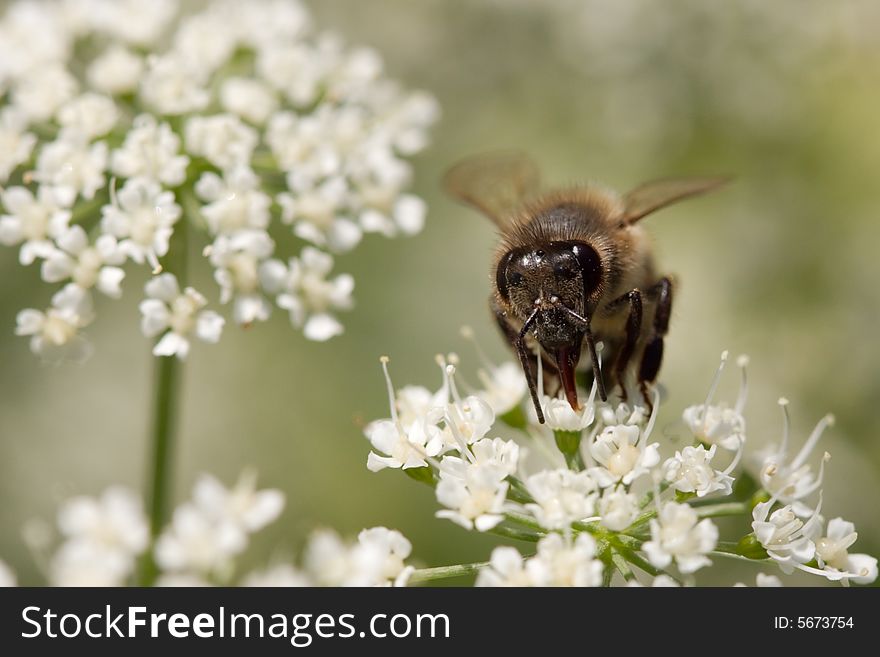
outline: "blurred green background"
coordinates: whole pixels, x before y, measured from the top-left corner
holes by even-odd
[[[868,0],[737,2],[422,0],[316,0],[310,3],[320,26],[337,28],[350,42],[379,48],[392,75],[437,95],[444,113],[429,150],[415,161],[416,191],[429,201],[427,230],[413,239],[369,238],[336,266],[355,275],[357,309],[343,317],[346,334],[326,344],[310,344],[290,328],[284,313],[246,331],[229,326],[219,347],[197,345],[186,364],[184,409],[175,477],[176,499],[185,499],[198,472],[212,472],[231,484],[246,464],[258,468],[261,484],[283,488],[289,501],[282,519],[259,536],[244,565],[296,554],[312,527],[331,526],[349,535],[377,523],[399,529],[412,540],[417,563],[433,565],[485,559],[497,539],[472,534],[434,516],[433,492],[393,470],[372,475],[364,466],[369,447],[358,426],[388,413],[377,356],[390,354],[395,384],[439,384],[433,354],[455,350],[475,365],[472,350],[457,336],[461,324],[472,324],[484,347],[498,360],[508,356],[487,312],[488,266],[494,239],[490,223],[443,197],[438,182],[444,170],[462,155],[511,146],[531,152],[553,182],[597,180],[622,190],[650,177],[728,172],[738,178],[732,188],[648,218],[661,266],[680,278],[662,381],[670,392],[658,425],[673,434],[682,407],[702,401],[722,348],[752,356],[748,418],[752,448],[780,437],[778,396],[790,398],[796,446],[829,410],[838,418],[820,445],[834,455],[826,476],[825,512],[855,521],[860,535],[855,551],[880,554],[880,520],[874,503],[880,491],[879,349],[877,344],[880,223],[877,178],[880,171],[880,4]],[[97,352],[84,366],[42,367],[13,332],[17,310],[47,305],[51,293],[34,268],[22,269],[13,248],[0,251],[0,497],[0,554],[28,585],[41,579],[21,539],[21,526],[32,517],[52,519],[59,501],[75,492],[93,494],[115,481],[140,488],[145,474],[151,374],[149,345],[138,329],[141,280],[130,280],[122,302],[99,301],[99,321],[88,330]],[[192,273],[198,288],[215,291],[206,267]],[[732,401],[738,377],[730,372],[721,390]],[[744,568],[740,578],[753,583],[754,569]]]

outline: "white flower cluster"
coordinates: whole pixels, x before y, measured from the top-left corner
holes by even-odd
[[[216,343],[224,323],[215,313],[202,310],[206,297],[189,287],[181,293],[177,281],[186,279],[187,232],[204,235],[205,253],[220,289],[219,303],[232,305],[231,319],[243,326],[268,319],[274,304],[289,312],[291,322],[311,340],[327,340],[344,330],[334,313],[351,308],[354,282],[350,275],[331,276],[334,254],[349,251],[369,232],[390,236],[419,233],[425,220],[425,202],[407,192],[413,173],[407,158],[427,146],[427,131],[439,114],[432,96],[405,90],[384,75],[381,57],[369,48],[348,48],[335,33],[316,31],[300,0],[210,0],[198,12],[183,12],[176,0],[19,0],[7,6],[0,27],[0,243],[18,248],[21,265],[40,263],[42,280],[63,285],[46,310],[24,310],[18,316],[17,334],[30,336],[31,349],[46,360],[78,359],[88,354],[81,332],[94,320],[92,290],[116,299],[122,294],[126,264],[144,265],[161,278],[147,284],[147,300],[141,306],[144,334],[157,338],[155,355],[186,357],[191,335]],[[306,243],[298,257],[280,253],[275,247],[285,232]]]
[[[355,544],[347,544],[331,530],[314,531],[306,547],[301,569],[285,562],[248,573],[237,573],[235,560],[248,546],[250,536],[278,518],[285,504],[283,493],[273,489],[257,490],[254,472],[246,471],[231,489],[212,476],[203,473],[195,483],[191,499],[175,509],[172,520],[156,540],[152,553],[160,574],[156,584],[166,586],[202,586],[238,584],[245,586],[405,586],[414,569],[405,563],[413,546],[399,532],[382,527],[363,529]],[[148,523],[138,496],[127,488],[113,486],[96,498],[81,496],[64,501],[57,518],[60,541],[53,541],[51,528],[41,522],[28,526],[25,537],[45,570],[48,583],[54,586],[119,586],[132,583],[138,561],[150,548]],[[0,560],[0,586],[14,586],[17,580],[9,567]]]
[[[732,407],[712,403],[727,357],[726,351],[705,402],[682,413],[692,441],[663,460],[659,443],[650,441],[660,400],[656,393],[651,411],[638,406],[597,402],[595,382],[582,410],[574,412],[565,400],[539,394],[548,424],[538,425],[533,410],[523,410],[519,404],[530,404],[522,378],[510,376],[512,364],[497,367],[486,361],[479,377],[486,388],[460,394],[455,375],[458,357],[438,358],[444,381],[438,392],[411,385],[395,392],[388,373],[388,358],[382,359],[390,405],[390,418],[371,422],[364,431],[373,448],[366,463],[371,471],[395,467],[434,487],[440,509],[436,514],[465,528],[536,542],[536,553],[526,559],[512,547],[498,547],[477,578],[478,585],[591,586],[609,584],[616,578],[633,586],[640,583],[635,571],[650,575],[655,586],[693,582],[693,573],[712,564],[715,557],[746,557],[760,563],[778,563],[786,574],[797,569],[844,583],[869,583],[877,578],[877,559],[848,551],[857,538],[853,525],[837,517],[823,530],[820,489],[826,457],[814,476],[808,457],[830,419],[823,420],[794,459],[788,457],[788,419],[781,446],[759,456],[759,477],[746,474],[736,492],[733,482],[745,448],[746,357],[738,360],[743,375],[739,396]],[[752,533],[738,542],[720,542],[713,516],[753,515]]]

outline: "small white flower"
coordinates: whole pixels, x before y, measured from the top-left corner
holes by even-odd
[[[820,567],[834,576],[839,574],[844,582],[850,581],[860,584],[872,584],[878,577],[878,564],[877,559],[866,554],[851,554],[847,551],[856,541],[858,537],[854,524],[838,517],[829,521],[826,534],[815,541],[815,555]]]
[[[21,245],[19,257],[21,265],[30,265],[38,258],[45,258],[51,253],[54,247],[53,243],[67,228],[71,215],[69,210],[61,208],[57,203],[54,195],[48,187],[40,187],[36,198],[28,188],[15,186],[0,192],[0,198],[8,214],[0,215],[0,243],[9,246]]]
[[[209,162],[221,169],[225,169],[249,164],[254,149],[258,141],[258,135],[254,128],[242,122],[237,116],[230,114],[220,114],[203,118],[198,116],[189,119],[186,124],[185,135],[187,150],[192,154],[206,158]]]
[[[52,118],[59,109],[77,94],[78,85],[76,79],[60,65],[47,65],[30,70],[16,85],[13,92],[13,103],[17,110],[21,111],[30,122],[37,123],[45,122]]]
[[[260,179],[248,167],[240,166],[226,172],[222,178],[215,173],[209,172],[202,175],[195,187],[198,196],[209,203],[200,209],[212,234],[231,233],[241,229],[267,229],[270,222],[271,197],[260,190]]]
[[[281,220],[291,224],[295,235],[318,246],[326,247],[335,252],[344,252],[352,249],[361,241],[362,230],[353,220],[345,216],[348,197],[348,187],[341,177],[331,177],[318,185],[309,187],[295,194],[284,192],[277,196],[277,200],[282,209]]]
[[[237,47],[236,36],[237,26],[230,20],[230,16],[221,9],[222,5],[208,5],[208,10],[185,17],[178,26],[173,40],[172,49],[175,54],[205,75],[211,74],[224,65]]]
[[[353,304],[351,296],[354,286],[354,280],[349,274],[341,274],[332,279],[326,278],[333,267],[333,257],[311,247],[305,247],[298,258],[291,258],[287,268],[282,270],[284,264],[276,261],[274,267],[281,275],[276,274],[272,277],[280,292],[277,298],[278,306],[288,310],[292,325],[298,328],[302,326],[305,338],[317,341],[324,341],[343,332],[343,327],[331,312],[335,310],[345,310],[351,308]]]
[[[356,545],[348,545],[332,530],[320,530],[313,533],[306,548],[304,562],[307,572],[320,586],[361,586],[404,585],[413,569],[404,565],[404,561],[411,552],[411,543],[398,532],[381,527],[361,531]]]
[[[202,310],[207,303],[204,297],[189,286],[181,293],[175,275],[167,273],[152,278],[145,286],[147,299],[141,302],[139,308],[142,314],[141,329],[146,337],[152,337],[163,334],[153,350],[154,356],[169,356],[176,355],[180,358],[185,358],[190,348],[189,336],[193,333],[201,340],[211,343],[218,342],[225,322],[223,318],[215,312]]]
[[[289,564],[280,564],[265,569],[252,572],[245,576],[241,582],[241,586],[248,587],[306,587],[311,586],[311,582],[307,576]]]
[[[573,472],[567,469],[545,470],[530,476],[524,482],[527,490],[536,502],[524,505],[535,517],[540,524],[548,529],[564,529],[571,526],[573,522],[584,520],[594,514],[597,495],[597,484],[587,471]]]
[[[39,153],[34,179],[45,185],[51,185],[59,205],[72,206],[78,194],[87,200],[94,198],[95,193],[105,185],[105,174],[108,158],[108,148],[106,142],[97,142],[90,144],[80,137],[62,135],[56,141],[46,144]]]
[[[0,588],[16,587],[17,582],[15,574],[7,564],[0,559]]]
[[[544,586],[598,587],[602,582],[603,564],[596,558],[596,544],[594,539],[586,533],[580,533],[573,542],[558,534],[553,533],[546,536],[538,542],[536,555],[529,562],[527,566],[534,579]]]
[[[144,70],[144,62],[142,58],[124,47],[117,45],[112,45],[105,51],[91,62],[87,71],[87,78],[90,85],[98,91],[112,95],[120,95],[136,91]]]
[[[232,559],[244,550],[247,544],[247,535],[236,524],[228,522],[218,522],[192,503],[187,503],[178,507],[174,512],[171,523],[158,538],[155,549],[156,562],[162,570],[173,571],[190,571],[201,574],[227,576],[232,566]]]
[[[475,584],[478,587],[529,587],[538,585],[527,563],[516,549],[512,547],[497,547],[492,552],[489,565],[479,571]]]
[[[795,513],[789,504],[770,513],[771,508],[777,503],[775,499],[757,504],[752,511],[753,520],[752,528],[758,541],[772,559],[778,563],[784,572],[789,573],[795,568],[812,560],[815,555],[816,547],[814,540],[821,530],[821,519],[819,515],[821,507],[821,494],[820,502],[810,518],[803,522]]]
[[[41,274],[44,281],[53,283],[68,280],[86,290],[95,287],[103,293],[113,298],[118,298],[122,295],[121,283],[125,275],[124,271],[118,266],[124,259],[114,236],[104,234],[98,237],[94,245],[90,244],[87,235],[80,225],[68,227],[57,239],[58,247],[47,254],[41,268]]]
[[[153,55],[147,59],[147,70],[141,81],[139,94],[142,100],[160,114],[167,115],[180,115],[203,110],[210,103],[210,94],[204,86],[203,73],[196,68],[195,64],[176,54],[168,54],[161,56]]]
[[[245,471],[233,488],[227,489],[218,479],[208,474],[201,474],[193,488],[193,503],[208,517],[217,522],[231,523],[247,533],[254,533],[277,519],[283,509],[285,501],[283,493],[276,489],[256,490],[256,474],[252,471]]]
[[[96,15],[92,17],[95,29],[104,32],[129,44],[145,47],[155,44],[162,36],[168,24],[173,18],[178,8],[175,0],[151,0],[145,3],[140,0],[114,0],[110,2],[103,2],[98,8],[92,7]]]
[[[732,468],[722,472],[714,469],[710,463],[715,455],[717,446],[713,444],[707,451],[704,445],[697,446],[686,446],[681,451],[676,451],[675,456],[666,460],[663,465],[665,480],[670,483],[673,489],[685,493],[695,493],[699,498],[716,491],[720,491],[724,495],[729,495],[732,491],[733,478],[728,473]]]
[[[410,555],[412,551],[412,543],[398,531],[388,529],[384,527],[374,527],[360,531],[358,538],[359,549],[372,552],[376,555],[376,560],[380,562],[377,584],[393,584],[397,586],[405,585],[413,568],[405,565],[405,561]]]
[[[709,518],[700,521],[695,510],[688,505],[674,502],[667,502],[661,507],[657,518],[651,520],[650,525],[652,540],[645,543],[643,548],[650,562],[658,568],[665,568],[674,560],[682,573],[688,574],[712,563],[705,555],[716,547],[718,537],[718,529]]]
[[[722,353],[721,362],[717,370],[704,404],[687,407],[683,413],[683,419],[695,437],[705,443],[716,444],[725,449],[732,451],[740,449],[745,441],[745,421],[742,414],[747,396],[746,373],[747,357],[741,355],[737,361],[742,373],[741,384],[737,400],[733,408],[723,405],[711,405],[712,400],[728,357],[728,351]]]
[[[26,131],[27,127],[27,120],[21,112],[11,107],[0,109],[0,184],[6,183],[14,170],[20,165],[28,161],[36,143],[37,139],[35,135]]]
[[[484,387],[478,394],[491,406],[496,415],[504,415],[518,406],[527,392],[527,383],[520,367],[513,362],[505,362],[500,365],[478,370],[478,376]]]
[[[804,518],[812,514],[812,509],[802,501],[821,487],[825,464],[830,457],[826,452],[821,462],[818,475],[814,474],[810,465],[806,461],[827,427],[833,425],[834,417],[828,414],[818,423],[797,455],[789,461],[788,457],[790,425],[787,409],[787,399],[779,399],[779,404],[783,411],[784,424],[781,444],[778,448],[772,446],[762,451],[759,457],[760,469],[760,480],[763,488],[784,504],[790,504],[797,515]]]
[[[427,210],[427,204],[421,198],[406,194],[397,197],[397,191],[394,187],[386,190],[374,187],[366,196],[361,189],[361,197],[366,197],[374,207],[370,207],[362,212],[359,218],[360,224],[365,232],[376,232],[381,233],[388,237],[394,237],[400,232],[408,235],[418,234],[424,226]]]
[[[424,467],[428,465],[425,458],[438,455],[443,447],[442,432],[437,425],[443,417],[443,409],[426,404],[425,407],[409,409],[405,415],[399,414],[393,388],[387,366],[388,358],[382,358],[382,363],[389,399],[391,419],[380,420],[369,423],[363,432],[378,453],[370,451],[366,465],[370,471],[377,472],[386,468],[403,468]]]
[[[210,248],[210,262],[215,268],[214,277],[221,289],[221,303],[225,304],[234,299],[233,318],[237,324],[247,326],[256,321],[266,321],[271,313],[271,306],[263,295],[263,282],[268,280],[265,265],[275,248],[274,242],[264,230],[254,229],[243,229],[229,235],[220,234]]]
[[[261,81],[249,78],[239,77],[230,77],[225,79],[220,89],[220,101],[224,109],[255,125],[263,125],[276,110],[278,106],[278,99],[274,92]]]
[[[80,540],[98,544],[134,557],[146,549],[148,542],[148,529],[140,498],[133,492],[126,488],[115,486],[107,489],[97,498],[82,496],[72,498],[66,501],[60,509],[58,515],[58,524],[61,534],[68,540]]]
[[[115,174],[127,178],[143,178],[174,187],[183,183],[186,177],[186,170],[189,163],[189,157],[180,154],[181,141],[179,136],[173,132],[168,123],[158,123],[152,115],[142,114],[135,118],[131,129],[126,135],[124,143],[112,153],[112,169]]]
[[[133,573],[136,557],[144,551],[148,544],[148,530],[140,499],[128,489],[117,487],[110,487],[98,499],[83,496],[70,499],[59,509],[58,522],[60,531],[65,540],[51,559],[49,579],[52,583],[59,586],[119,586]]]
[[[645,431],[644,439],[640,440],[642,432],[637,425],[613,425],[605,428],[589,446],[589,452],[599,465],[588,470],[602,488],[619,483],[627,485],[648,472],[660,462],[659,443],[646,444],[649,432]]]
[[[470,445],[474,463],[492,465],[500,468],[508,475],[513,475],[517,472],[520,450],[519,445],[511,440],[506,440],[497,437],[493,439],[485,438],[478,440]]]
[[[65,104],[59,109],[57,115],[58,121],[64,130],[79,135],[88,140],[94,139],[105,135],[113,129],[119,119],[119,111],[111,98],[91,92],[87,92]]]
[[[493,528],[503,520],[504,503],[509,485],[505,480],[507,473],[504,468],[496,465],[471,463],[454,456],[444,456],[441,462],[439,472],[440,480],[436,488],[436,496],[439,503],[448,508],[436,512],[436,517],[448,519],[465,528],[483,532]]]
[[[154,270],[159,270],[158,258],[167,254],[174,225],[181,216],[181,209],[175,202],[174,194],[169,191],[163,191],[157,183],[144,178],[132,178],[127,181],[125,185],[116,195],[116,203],[102,207],[102,229],[119,240],[119,250],[127,257],[139,264],[149,263]]]
[[[759,587],[771,588],[778,587],[783,587],[782,581],[776,576],[763,573],[758,573],[756,576],[756,586]],[[746,587],[749,585],[739,582],[734,585],[734,587]]]
[[[90,324],[93,319],[93,306],[89,292],[72,283],[64,287],[52,297],[52,304],[45,313],[34,309],[25,309],[18,313],[17,320],[16,335],[31,336],[30,350],[47,362],[73,361],[77,362],[85,360],[91,354],[91,345],[79,334],[79,330]]]
[[[639,515],[640,509],[637,496],[629,492],[622,486],[606,488],[598,502],[598,511],[600,518],[600,523],[605,527],[614,531],[622,531],[631,525]]]

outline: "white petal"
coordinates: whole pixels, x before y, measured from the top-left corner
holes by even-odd
[[[419,233],[423,229],[427,212],[427,206],[424,200],[416,196],[410,195],[402,195],[395,204],[394,211],[394,218],[397,224],[404,233],[409,235],[413,235]]]
[[[31,335],[40,332],[45,318],[44,313],[34,309],[24,309],[17,314],[16,319],[17,327],[16,325],[15,334],[20,336],[27,335]]]
[[[176,355],[182,359],[187,356],[190,346],[188,340],[182,336],[172,331],[168,331],[159,341],[155,346],[152,352],[154,356],[164,356],[168,357]]]
[[[323,313],[309,317],[303,329],[304,336],[310,340],[322,342],[327,340],[335,336],[342,334],[344,330],[342,325],[331,315]]]
[[[118,267],[107,267],[101,268],[98,279],[97,288],[103,293],[112,298],[120,298],[122,294],[121,283],[125,275],[125,271]]]
[[[84,229],[79,225],[74,225],[62,234],[57,241],[59,247],[65,251],[73,255],[78,255],[88,246],[89,242],[88,237]]]
[[[211,343],[218,343],[225,323],[225,319],[217,313],[212,311],[202,311],[197,318],[196,330],[196,334],[201,340]]]
[[[346,219],[338,219],[333,222],[331,230],[328,236],[329,247],[333,250],[339,252],[346,252],[351,250],[361,241],[363,233],[360,227],[353,221]]]
[[[141,325],[142,333],[147,337],[153,337],[168,328],[170,319],[170,313],[167,305],[163,302],[157,299],[146,299],[140,303],[139,308],[142,314]]]
[[[170,273],[164,273],[154,277],[146,284],[145,289],[146,295],[170,303],[180,295],[180,290],[175,276]]]
[[[248,530],[253,532],[258,530],[272,522],[279,516],[284,507],[285,501],[285,496],[281,491],[272,489],[260,491],[255,495],[255,499],[244,520]]]
[[[73,270],[75,263],[71,257],[60,250],[56,249],[43,262],[41,268],[41,277],[45,282],[52,283],[61,281],[69,278]]]

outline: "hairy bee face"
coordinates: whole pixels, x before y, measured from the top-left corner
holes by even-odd
[[[523,321],[537,309],[533,334],[548,352],[581,340],[582,334],[572,323],[570,314],[566,309],[583,316],[587,313],[586,302],[599,285],[601,278],[601,264],[595,249],[583,242],[552,242],[538,247],[522,247],[511,250],[500,260],[496,274],[496,283],[499,294],[506,300],[514,314]]]

